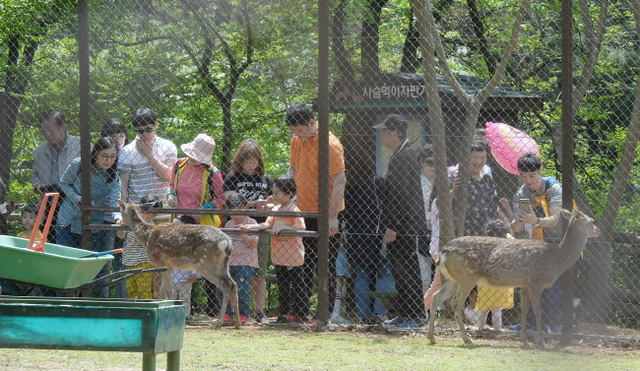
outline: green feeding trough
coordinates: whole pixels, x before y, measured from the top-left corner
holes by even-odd
[[[27,348],[143,352],[143,370],[155,370],[156,354],[167,352],[167,370],[174,371],[179,370],[180,353],[183,343],[186,310],[181,301],[169,300],[138,300],[35,297],[0,297],[0,348]]]

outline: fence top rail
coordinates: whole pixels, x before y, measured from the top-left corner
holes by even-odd
[[[88,230],[130,230],[127,226],[123,225],[115,224],[90,224],[83,227],[83,229]],[[295,230],[282,230],[277,234],[283,236],[290,236],[313,237],[319,237],[319,233],[317,231]],[[259,230],[243,231],[237,228],[220,228],[221,231],[228,234],[248,234],[253,235],[272,234],[267,230]]]
[[[294,217],[313,218],[319,218],[320,214],[316,212],[290,212],[258,211],[253,209],[241,210],[217,209],[196,209],[162,208],[154,208],[149,211],[159,214],[199,214],[231,215],[242,215],[263,217],[272,216]],[[95,212],[118,212],[121,210],[116,207],[106,207],[86,206],[82,208],[84,211]]]

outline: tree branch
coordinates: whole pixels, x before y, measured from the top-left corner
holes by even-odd
[[[592,76],[594,71],[601,46],[605,25],[606,17],[608,13],[608,0],[602,0],[596,31],[593,31],[593,25],[589,16],[589,6],[586,0],[580,0],[580,7],[582,15],[582,19],[585,26],[585,40],[587,55],[585,65],[584,63],[582,74],[573,95],[574,103],[573,107],[576,109],[586,93]]]
[[[176,39],[172,36],[153,36],[155,37],[151,37],[137,41],[133,42],[123,42],[111,39],[112,40],[107,40],[106,39],[105,44],[111,44],[129,47],[132,46],[137,46],[151,43],[156,41],[163,40],[174,40]]]

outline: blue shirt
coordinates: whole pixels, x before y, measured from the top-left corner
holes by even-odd
[[[80,209],[81,189],[80,157],[76,157],[70,164],[64,172],[59,183],[66,195],[60,207],[58,214],[58,225],[63,226],[70,226],[73,233],[81,234],[81,218],[82,214]],[[92,165],[91,170],[91,197],[93,206],[108,207],[117,207],[120,196],[120,180],[116,173],[115,178],[109,183],[109,173],[105,170],[97,170]],[[104,219],[109,219],[113,220],[120,217],[120,213],[92,212],[91,224],[103,224]]]

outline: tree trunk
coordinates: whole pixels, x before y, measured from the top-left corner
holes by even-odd
[[[400,72],[405,73],[416,73],[421,63],[418,53],[419,43],[419,32],[413,21],[414,19],[412,10],[409,19],[409,26],[406,34],[405,41],[403,45],[401,66],[400,67]]]
[[[222,144],[223,162],[220,166],[223,174],[227,174],[230,168],[231,164],[231,159],[233,138],[232,107],[232,99],[226,99],[220,103],[222,109],[223,117],[223,124],[224,132],[222,140]]]
[[[17,111],[19,108],[19,102],[15,102],[16,99],[11,98],[5,92],[0,92],[0,177],[5,183],[8,189],[9,185],[10,172],[13,153],[12,146],[16,123]]]
[[[347,51],[344,46],[344,15],[345,17],[344,9],[346,0],[340,0],[334,10],[332,18],[332,48],[335,60],[335,63],[339,72],[339,81],[353,81],[354,77],[354,73],[353,68],[349,60]]]
[[[419,40],[422,53],[423,78],[425,85],[426,102],[429,109],[429,121],[432,138],[440,138],[444,140],[433,140],[434,159],[436,175],[434,187],[437,193],[437,203],[440,214],[440,246],[454,238],[454,226],[451,200],[449,196],[449,185],[447,175],[446,141],[444,139],[446,135],[445,125],[442,111],[436,75],[435,46],[436,40],[439,36],[435,28],[435,23],[433,19],[430,3],[426,0],[412,0],[411,4],[417,19],[417,28],[420,35]]]
[[[631,122],[628,131],[620,166],[617,173],[608,196],[601,220],[601,238],[588,244],[596,257],[593,265],[594,270],[601,279],[595,280],[590,291],[591,299],[587,314],[595,321],[609,322],[611,311],[611,276],[613,269],[611,242],[613,238],[614,226],[624,189],[627,184],[640,133],[640,85],[636,84],[635,100]],[[570,99],[574,100],[572,106],[575,111],[587,92],[601,46],[603,38],[606,17],[608,12],[608,0],[603,0],[595,32],[590,17],[590,7],[586,1],[580,0],[580,6],[582,18],[585,25],[586,61],[580,74],[580,78]],[[588,199],[583,189],[574,176],[573,193],[581,209],[589,214],[594,215],[588,203]],[[555,148],[562,148],[561,131],[554,126],[551,130]],[[640,16],[638,0],[634,0],[634,16],[636,20],[636,33],[640,34]],[[561,151],[557,151],[558,162],[562,161]]]
[[[379,43],[379,26],[381,19],[381,14],[383,7],[387,4],[388,0],[370,0],[362,25],[361,38],[361,54],[362,76],[370,76],[380,74],[378,43]]]
[[[21,43],[21,35],[14,35],[8,38],[7,45],[7,71],[4,84],[4,91],[0,97],[2,101],[0,108],[0,176],[5,182],[7,190],[10,186],[10,172],[13,155],[13,141],[18,113],[22,103],[22,99],[31,76],[30,68],[33,63],[35,53],[39,45],[39,41],[30,41],[25,44]]]

